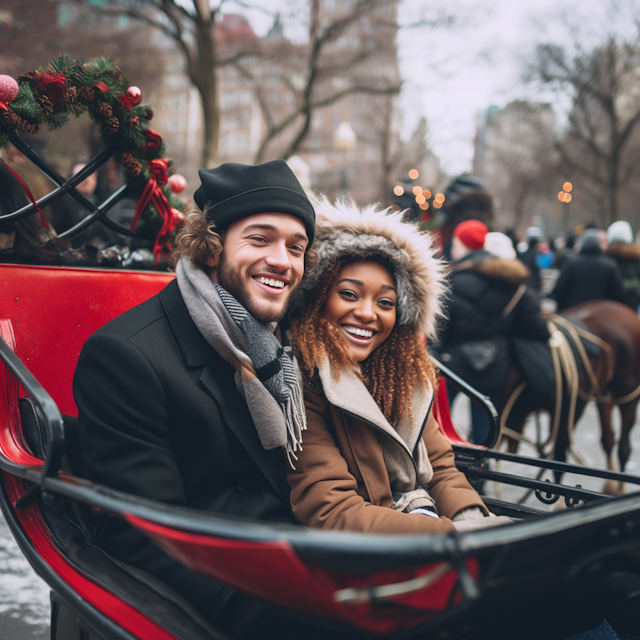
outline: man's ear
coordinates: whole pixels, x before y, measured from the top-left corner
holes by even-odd
[[[205,270],[207,274],[214,283],[217,282],[217,268],[219,264],[220,254],[216,255],[217,256],[209,257],[204,260],[205,266]]]
[[[204,260],[205,265],[210,268],[215,268],[218,266],[220,258],[220,254],[217,255],[212,257],[208,257],[208,258]]]

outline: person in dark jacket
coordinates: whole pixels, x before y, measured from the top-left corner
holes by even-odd
[[[512,365],[509,353],[509,337],[516,336],[547,342],[549,334],[546,324],[539,314],[538,295],[525,284],[530,274],[525,265],[515,258],[515,250],[504,243],[512,251],[505,257],[496,256],[483,249],[488,229],[481,221],[471,220],[460,224],[454,231],[452,253],[451,291],[446,313],[449,319],[441,338],[439,351],[444,364],[477,389],[490,397],[499,411],[500,405],[500,394]],[[480,443],[486,435],[488,426],[485,416],[472,405],[473,440]]]
[[[156,501],[222,515],[294,525],[284,467],[299,448],[306,421],[297,364],[288,345],[288,330],[279,323],[310,261],[307,249],[315,234],[315,212],[304,191],[284,161],[278,160],[253,167],[231,163],[200,171],[202,184],[193,197],[200,210],[191,212],[177,237],[175,255],[177,278],[158,295],[109,322],[86,341],[74,376],[74,393],[79,412],[78,422],[86,478],[101,485]],[[95,543],[118,559],[155,575],[197,607],[206,617],[232,636],[245,638],[308,637],[307,631],[258,601],[189,570],[163,552],[124,521],[103,512],[95,520]]]
[[[632,229],[627,221],[616,221],[608,228],[607,233],[608,246],[606,254],[616,260],[621,274],[627,303],[636,312],[640,303],[640,245],[634,243]]]
[[[550,297],[556,300],[558,311],[577,305],[590,300],[601,299],[613,300],[625,304],[627,303],[620,272],[614,259],[604,255],[601,244],[600,231],[596,229],[591,229],[586,231],[580,239],[578,254],[564,265]]]
[[[526,266],[530,274],[526,282],[527,286],[539,293],[541,286],[540,269],[537,260],[539,250],[539,246],[543,238],[542,232],[539,227],[528,227],[525,236],[529,247],[517,256]]]

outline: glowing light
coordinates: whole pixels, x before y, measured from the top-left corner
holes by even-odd
[[[564,191],[562,191],[558,193],[558,197],[557,195],[559,201],[564,202],[564,196],[566,195]]]
[[[414,186],[412,191],[415,196],[421,195],[422,193],[422,188],[419,186]]]
[[[427,199],[430,199],[432,195],[431,191],[427,189],[426,189],[422,191],[422,195]]]
[[[394,187],[393,191],[396,196],[402,196],[404,193],[404,187],[400,185],[398,185]]]
[[[326,162],[327,166],[327,167],[331,168],[335,167],[336,163],[336,162],[334,158],[328,158]]]
[[[566,182],[563,184],[563,188],[565,192],[571,192],[572,190],[572,183],[568,182]]]
[[[425,203],[426,200],[424,196],[420,194],[416,196],[415,200],[419,205]]]
[[[418,178],[419,177],[419,173],[418,170],[414,169],[411,169],[408,174],[411,179],[414,180]]]
[[[572,198],[572,197],[570,193],[565,193],[564,198],[564,202],[567,203],[567,204],[571,202]]]
[[[442,206],[442,204],[445,200],[445,198],[444,194],[440,193],[439,193],[435,196],[434,200],[439,203],[440,203],[440,206]]]
[[[442,202],[440,201],[435,200],[433,203],[433,206],[438,209],[442,207]]]
[[[419,208],[424,211],[425,211],[429,208],[429,204],[428,202],[424,202],[420,204],[419,203]]]

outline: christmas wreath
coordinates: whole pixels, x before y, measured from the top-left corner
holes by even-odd
[[[10,143],[9,136],[21,132],[35,134],[46,124],[50,130],[60,128],[73,116],[77,117],[86,112],[98,124],[104,144],[118,149],[115,158],[124,168],[129,194],[137,203],[131,228],[144,226],[145,231],[156,233],[156,239],[153,251],[157,261],[171,249],[171,237],[176,225],[182,218],[184,205],[174,194],[184,190],[186,183],[180,175],[168,177],[167,172],[169,161],[165,156],[165,146],[160,135],[148,127],[154,114],[150,106],[141,104],[141,90],[129,84],[114,61],[105,57],[85,62],[73,61],[67,54],[50,61],[46,67],[20,75],[16,80],[10,76],[0,75],[0,148]]]

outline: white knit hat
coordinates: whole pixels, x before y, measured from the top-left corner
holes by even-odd
[[[484,245],[484,250],[499,258],[506,259],[515,259],[517,256],[512,242],[505,234],[498,232],[491,232],[486,235]]]
[[[629,223],[625,221],[617,221],[610,225],[607,231],[607,239],[610,244],[615,242],[629,244],[633,242],[633,235],[631,227]]]

